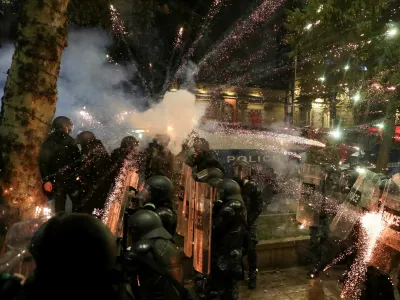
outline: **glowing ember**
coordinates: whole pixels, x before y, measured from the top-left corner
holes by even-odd
[[[380,234],[383,228],[383,223],[381,214],[379,213],[370,212],[365,214],[361,219],[361,228],[360,239],[358,243],[358,255],[355,261],[351,267],[341,295],[342,299],[354,300],[359,299],[361,293],[360,284],[364,281],[368,262],[370,261],[372,253],[375,247]]]
[[[49,219],[52,215],[52,212],[50,208],[45,206],[36,206],[34,216],[34,218],[41,218],[39,217],[47,216]]]

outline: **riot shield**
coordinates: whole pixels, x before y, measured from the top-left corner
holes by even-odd
[[[369,265],[376,267],[378,269],[392,279],[392,281],[398,281],[398,275],[400,271],[400,252],[396,249],[393,248],[378,240],[374,248],[370,258]]]
[[[104,214],[102,219],[103,223],[107,225],[110,230],[115,236],[120,237],[122,233],[124,212],[128,204],[129,195],[131,191],[130,186],[136,189],[138,188],[139,176],[137,172],[133,170],[129,170],[125,171],[123,170],[119,176],[113,190],[108,197],[106,205]]]
[[[211,242],[212,220],[212,208],[213,198],[212,200],[213,191],[212,187],[205,183],[196,182],[196,201],[195,205],[196,207],[194,220],[195,220],[194,228],[193,257],[193,266],[196,271],[205,275],[210,274],[211,250]]]
[[[383,211],[382,216],[384,223],[384,228],[381,234],[380,241],[390,247],[400,252],[400,187],[394,180],[389,180],[387,183],[381,200],[383,204]]]
[[[187,231],[186,205],[186,195],[187,181],[191,176],[192,170],[188,165],[184,164],[182,169],[182,173],[180,185],[180,194],[178,195],[179,201],[178,199],[177,218],[177,227],[176,232],[181,236],[185,236]]]
[[[324,197],[324,174],[321,165],[304,164],[303,167],[301,177],[302,183],[300,196],[296,216],[296,220],[301,223],[307,226],[319,226],[319,216],[321,209],[323,205]]]
[[[344,203],[339,206],[337,213],[330,226],[331,235],[344,241],[349,235],[360,218],[362,213],[364,210],[371,211],[375,211],[378,209],[379,193],[379,185],[381,178],[379,175],[368,170],[366,170],[361,174],[360,174],[353,186]]]
[[[187,257],[192,257],[193,249],[193,238],[194,222],[195,200],[195,182],[191,175],[186,180],[184,206],[186,225],[187,226],[184,241],[184,252]]]
[[[27,276],[34,270],[34,262],[27,248],[31,240],[38,228],[49,220],[51,216],[43,216],[43,217],[26,221],[19,222],[12,225],[8,231],[5,240],[7,250],[5,254],[0,257],[0,273],[4,272],[12,274],[15,273],[21,274]]]

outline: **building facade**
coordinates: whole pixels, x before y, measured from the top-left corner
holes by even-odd
[[[196,101],[208,102],[208,108],[206,114],[207,119],[231,123],[237,123],[247,127],[258,128],[266,127],[285,123],[292,108],[293,116],[289,117],[293,119],[293,125],[298,127],[311,126],[326,128],[332,127],[332,105],[330,105],[322,98],[301,100],[295,100],[291,109],[287,104],[288,96],[287,91],[255,88],[242,88],[226,86],[198,85],[195,91]],[[336,117],[342,127],[353,125],[353,114],[351,109],[350,100],[343,96],[337,100],[335,110]]]

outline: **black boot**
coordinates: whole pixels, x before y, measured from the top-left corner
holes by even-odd
[[[248,277],[248,288],[251,289],[256,289],[257,283],[257,276],[258,270],[254,270],[256,271],[250,271]]]

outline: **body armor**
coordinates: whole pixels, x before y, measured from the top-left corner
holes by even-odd
[[[242,188],[242,195],[247,211],[247,220],[248,226],[257,225],[257,220],[262,211],[263,207],[263,201],[261,191],[255,182],[251,180],[246,180]]]
[[[237,282],[243,271],[242,266],[242,246],[244,241],[246,220],[246,212],[244,204],[241,200],[229,200],[225,203],[223,203],[213,220],[212,247],[212,252],[211,273],[207,282],[206,293],[208,299],[227,299],[238,300],[239,296]]]
[[[142,299],[173,299],[180,299],[178,292],[168,280],[145,264],[143,258],[149,259],[155,262],[161,268],[167,270],[178,282],[183,283],[183,276],[180,250],[172,243],[172,237],[165,229],[162,225],[161,219],[154,212],[142,210],[131,216],[129,220],[129,231],[134,242],[132,248],[126,255],[126,261],[125,265],[132,284],[136,285],[136,280]]]
[[[80,152],[73,138],[68,133],[70,130],[69,124],[65,119],[57,120],[58,118],[53,122],[53,131],[43,144],[40,151],[38,160],[41,176],[44,183],[50,182],[52,185],[52,191],[50,192],[44,191],[47,197],[55,202],[55,212],[65,211],[65,202],[68,194],[73,203],[78,202],[78,195],[81,188],[76,180],[77,170],[80,165]]]
[[[249,270],[248,277],[248,287],[251,289],[255,289],[257,280],[257,256],[256,245],[258,244],[257,227],[257,222],[258,218],[262,211],[263,207],[263,201],[260,189],[259,189],[254,181],[249,180],[245,180],[242,189],[242,195],[247,211],[247,228],[243,247],[246,255],[247,253],[247,258]]]

